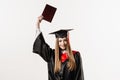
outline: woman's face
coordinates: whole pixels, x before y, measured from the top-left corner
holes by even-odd
[[[58,38],[59,46],[62,50],[65,50],[67,45],[67,38],[65,37],[63,38]]]

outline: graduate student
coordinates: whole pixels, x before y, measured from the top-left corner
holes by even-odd
[[[47,61],[48,71],[48,76],[49,80],[84,80],[83,68],[82,64],[81,53],[80,55],[79,51],[72,50],[70,45],[68,33],[72,30],[70,29],[63,30],[65,29],[61,30],[63,29],[56,31],[49,34],[54,34],[56,38],[55,47],[54,49],[50,48],[50,46],[46,43],[42,33],[41,31],[40,33],[37,37],[33,45],[33,53],[35,53],[41,56],[45,61],[46,63]],[[42,28],[40,26],[41,21],[42,23],[43,17],[44,16],[39,16],[38,18],[37,25],[38,23],[37,27],[38,29]]]

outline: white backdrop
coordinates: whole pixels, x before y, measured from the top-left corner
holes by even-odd
[[[70,32],[70,38],[72,48],[81,52],[83,62],[83,66],[84,70],[85,80],[119,80],[120,68],[119,70],[120,64],[118,61],[120,61],[120,35],[119,37],[120,31],[120,4],[119,0],[1,0],[0,3],[0,80],[48,80],[47,67],[47,63],[43,61],[43,59],[38,55],[32,53],[32,46],[36,36],[35,37],[36,23],[37,17],[41,14],[44,8],[45,4],[49,4],[53,6],[57,7],[57,11],[52,22],[52,23],[47,22],[42,20],[41,29],[44,35],[46,41],[53,49],[54,47],[54,37],[55,36],[47,34],[49,33],[62,28],[73,28],[74,30]]]

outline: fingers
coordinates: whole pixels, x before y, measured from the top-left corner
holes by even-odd
[[[38,17],[37,24],[37,28],[40,29],[40,24],[43,19],[43,16],[42,15]]]

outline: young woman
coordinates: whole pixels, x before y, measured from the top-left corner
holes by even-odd
[[[68,34],[68,31],[72,30],[70,29],[66,30],[60,30],[52,33],[50,34],[55,34],[56,38],[56,40],[55,49],[51,49],[47,43],[45,42],[42,32],[40,32],[40,33],[36,39],[33,45],[33,53],[37,53],[38,54],[47,62],[48,66],[48,76],[49,80],[84,80],[83,70],[82,66],[82,62],[80,54],[78,51],[75,51],[71,50]],[[37,25],[38,29],[40,28],[40,24],[43,18],[43,16],[39,16],[38,19]]]

